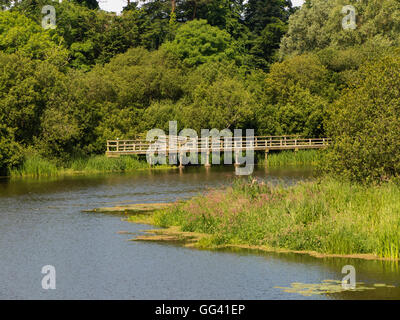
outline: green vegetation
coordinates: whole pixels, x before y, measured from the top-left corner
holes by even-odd
[[[102,155],[101,155],[83,159],[73,160],[70,166],[74,171],[93,172],[131,172],[137,170],[144,169],[148,169],[149,165],[145,161],[141,161],[135,157],[129,156],[122,156],[118,158],[108,158]]]
[[[213,191],[208,194],[157,212],[153,218],[153,223],[161,227],[180,226],[182,231],[204,233],[211,236],[199,243],[208,247],[226,245],[261,246],[271,249],[287,249],[297,251],[314,251],[325,254],[355,255],[360,254],[373,255],[384,258],[400,259],[400,187],[392,182],[381,186],[367,186],[334,180],[326,178],[320,181],[302,183],[293,187],[271,186],[255,183],[251,184],[238,180],[233,187],[225,191]]]
[[[124,172],[145,169],[148,165],[132,157],[108,159],[104,156],[106,139],[129,139],[155,128],[168,129],[168,121],[177,120],[180,129],[255,129],[255,135],[297,135],[307,137],[331,137],[332,145],[326,153],[308,152],[269,154],[269,166],[274,167],[288,165],[318,165],[342,181],[326,179],[289,188],[239,184],[225,192],[215,192],[156,214],[156,222],[162,226],[177,225],[187,230],[211,234],[211,244],[243,244],[343,254],[365,253],[390,258],[399,258],[399,188],[394,182],[400,177],[400,14],[400,2],[396,0],[374,0],[353,2],[357,12],[357,29],[342,30],[344,0],[306,0],[302,8],[294,9],[288,0],[199,0],[131,2],[120,15],[102,11],[95,0],[73,0],[60,3],[48,0],[0,1],[0,16],[0,173],[15,176],[50,176],[81,172]],[[54,5],[57,13],[57,28],[45,30],[41,27],[42,7],[46,4]]]
[[[281,55],[293,55],[328,48],[334,48],[340,50],[356,46],[362,46],[359,50],[361,51],[371,45],[382,47],[390,47],[399,45],[399,28],[400,18],[398,14],[400,7],[400,3],[396,0],[371,0],[364,2],[351,2],[344,0],[334,0],[330,1],[320,0],[306,0],[304,6],[290,17],[289,30],[282,40],[281,47]],[[341,13],[343,7],[350,4],[354,6],[358,15],[357,24],[357,29],[350,31],[342,29],[342,19],[345,15]]]
[[[17,176],[23,176],[38,177],[43,176],[47,177],[60,175],[59,174],[64,170],[57,168],[56,164],[52,162],[37,155],[34,155],[27,158],[18,169],[14,169],[11,171],[11,175],[16,177]]]
[[[328,130],[335,143],[329,154],[327,165],[330,171],[344,175],[358,181],[385,181],[400,174],[400,90],[400,59],[392,57],[387,57],[377,62],[360,68],[360,75],[352,81],[352,85],[331,107],[329,114]]]
[[[357,29],[342,30],[344,0],[307,0],[301,8],[295,10],[287,0],[248,0],[179,1],[157,0],[129,4],[120,15],[102,11],[94,0],[56,2],[44,0],[25,0],[17,2],[2,0],[0,6],[12,8],[0,12],[0,175],[23,170],[26,150],[33,150],[45,161],[58,164],[104,154],[106,139],[129,139],[155,128],[167,129],[169,121],[176,120],[180,129],[255,129],[256,135],[298,135],[306,137],[332,137],[333,145],[324,162],[326,170],[358,182],[386,181],[400,174],[399,122],[400,44],[399,2],[395,0],[374,0],[354,3],[357,11]],[[46,4],[54,5],[57,13],[57,28],[45,30],[41,27],[42,7]],[[106,164],[105,171],[117,169],[121,164]],[[96,168],[98,164],[87,164]]]
[[[38,155],[31,155],[26,157],[26,158],[18,168],[11,171],[11,177],[39,177],[43,176],[47,177],[56,176],[75,174],[112,173],[126,173],[141,170],[150,169],[149,164],[145,161],[132,156],[122,156],[118,158],[108,158],[104,155],[99,155],[86,158],[78,158],[70,160],[68,163],[62,164],[49,160]],[[173,167],[166,165],[162,165],[153,167],[152,170],[169,169]]]
[[[324,152],[319,150],[300,150],[296,152],[292,151],[272,152],[268,154],[267,166],[274,168],[280,167],[301,166],[312,166],[316,167],[320,166],[323,162]],[[260,157],[257,164],[265,165],[265,156]]]

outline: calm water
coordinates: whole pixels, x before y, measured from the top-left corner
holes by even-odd
[[[188,249],[172,245],[128,241],[133,235],[118,234],[118,231],[127,231],[138,234],[151,227],[123,222],[120,216],[102,214],[84,213],[82,210],[128,203],[161,202],[190,197],[210,188],[220,187],[229,184],[233,177],[233,167],[219,168],[214,167],[207,171],[203,168],[186,168],[182,175],[177,171],[143,173],[131,175],[118,175],[83,177],[70,177],[54,180],[0,180],[0,299],[305,299],[400,298],[400,280],[398,267],[395,263],[344,259],[316,259],[305,255],[285,254],[259,254],[243,251],[212,251]],[[347,264],[355,265],[357,272],[357,280],[371,284],[380,283],[393,284],[397,288],[381,288],[365,292],[347,292],[329,296],[325,295],[306,297],[293,293],[286,293],[274,286],[290,286],[292,282],[319,283],[326,279],[342,280],[341,268]],[[267,172],[261,168],[256,174],[259,178],[274,182],[281,180],[290,184],[311,177],[311,172],[304,170],[279,170]],[[57,273],[57,289],[45,291],[41,286],[41,270],[44,265],[54,265]]]

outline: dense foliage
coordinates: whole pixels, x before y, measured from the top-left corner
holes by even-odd
[[[298,134],[307,137],[331,136],[335,141],[329,156],[328,168],[357,180],[385,179],[399,173],[400,150],[394,140],[398,132],[398,75],[400,68],[399,51],[399,0],[373,0],[353,3],[357,10],[357,30],[342,30],[342,8],[348,1],[308,0],[296,11],[288,0],[153,0],[139,3],[133,2],[119,15],[99,10],[96,1],[65,1],[61,3],[43,0],[3,1],[0,5],[6,10],[0,11],[0,167],[3,172],[19,165],[26,155],[34,153],[57,163],[104,152],[105,140],[115,138],[131,138],[153,128],[167,129],[169,120],[177,120],[180,128],[188,127],[198,130],[205,128],[254,128],[258,135]],[[46,4],[54,5],[57,13],[57,28],[44,30],[41,26],[41,8]]]
[[[289,30],[282,40],[281,51],[282,55],[288,55],[299,54],[317,49],[322,49],[328,47],[333,47],[341,49],[351,46],[380,42],[390,46],[399,45],[400,18],[399,14],[400,8],[400,2],[397,0],[379,0],[359,1],[337,0],[325,1],[327,0],[307,0],[302,8],[290,17]],[[357,29],[350,31],[342,28],[342,19],[344,15],[342,12],[343,7],[350,4],[355,7],[357,15]]]
[[[335,144],[329,154],[331,169],[336,173],[343,173],[356,180],[386,180],[400,173],[400,73],[400,59],[396,57],[387,57],[377,62],[369,64],[362,68],[357,76],[352,82],[351,88],[344,93],[333,105],[330,110],[329,133],[335,140]]]

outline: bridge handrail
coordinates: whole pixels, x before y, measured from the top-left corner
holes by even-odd
[[[291,135],[293,136],[265,136],[243,137],[219,137],[213,141],[211,137],[201,138],[196,138],[188,139],[188,137],[166,136],[166,139],[156,139],[153,141],[146,141],[145,139],[125,140],[107,140],[107,152],[113,152],[146,151],[154,142],[165,143],[166,145],[165,150],[172,150],[174,151],[179,149],[190,150],[188,146],[192,145],[191,149],[208,149],[239,148],[254,148],[283,147],[287,146],[291,147],[318,146],[322,146],[327,145],[331,142],[331,138],[303,138]],[[169,143],[171,141],[176,142],[177,146],[171,149]]]

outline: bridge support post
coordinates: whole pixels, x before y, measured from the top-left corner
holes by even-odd
[[[210,160],[210,151],[208,150],[207,149],[205,163],[205,167],[211,167]]]
[[[266,167],[268,163],[268,159],[269,149],[266,149],[265,152],[265,165]]]
[[[239,159],[239,152],[241,151],[235,151],[235,161],[234,166],[236,167],[240,166]]]
[[[181,151],[179,154],[179,167],[180,169],[184,168],[183,161],[183,154]]]

